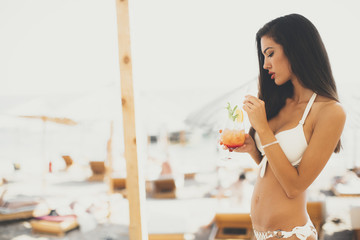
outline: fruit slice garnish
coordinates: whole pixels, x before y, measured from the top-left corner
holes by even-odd
[[[236,118],[236,121],[241,123],[242,121],[243,123],[243,111],[240,109],[236,109],[236,113],[235,111],[236,115],[235,114]]]

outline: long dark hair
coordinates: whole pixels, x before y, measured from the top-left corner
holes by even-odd
[[[326,97],[339,102],[337,91],[330,64],[326,50],[319,33],[314,25],[306,18],[298,14],[291,14],[274,19],[267,23],[257,32],[256,37],[257,48],[259,67],[259,88],[258,97],[265,102],[267,118],[269,120],[276,116],[285,104],[286,99],[293,96],[293,84],[289,81],[280,86],[276,85],[267,71],[263,68],[264,62],[264,56],[261,50],[261,37],[266,36],[282,46],[285,55],[289,60],[293,74],[297,77],[301,85],[306,88],[310,89],[319,95]],[[341,147],[341,143],[339,140],[334,152],[339,152]],[[251,127],[249,135],[254,136],[255,131]]]

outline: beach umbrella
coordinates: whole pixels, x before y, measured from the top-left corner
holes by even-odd
[[[43,95],[39,96],[34,96],[30,98],[26,101],[16,105],[11,108],[7,109],[3,109],[1,113],[3,115],[25,119],[41,120],[42,124],[42,141],[41,145],[42,153],[42,162],[44,175],[47,170],[48,163],[51,163],[46,158],[46,143],[47,127],[48,123],[60,124],[62,125],[73,126],[77,125],[77,122],[69,118],[64,116],[60,116],[57,111],[63,103],[64,104],[72,99],[72,98],[67,95]]]
[[[44,116],[18,116],[24,118],[37,119],[41,119],[44,123],[47,122],[53,122],[59,124],[69,125],[72,126],[77,125],[77,121],[76,123],[74,120],[67,118],[52,117]]]
[[[123,134],[123,129],[117,127],[122,125],[122,104],[120,87],[115,84],[109,84],[111,85],[104,86],[93,91],[86,92],[77,94],[77,97],[70,102],[68,102],[60,107],[57,111],[58,114],[62,116],[67,116],[79,123],[82,123],[89,127],[90,131],[86,131],[87,136],[83,142],[84,146],[91,144],[97,143],[97,147],[100,143],[100,148],[96,148],[102,153],[103,149],[107,152],[105,158],[108,163],[109,172],[112,172],[113,160],[115,157],[112,152],[114,150],[112,146],[114,142],[121,141]],[[120,150],[116,149],[117,153],[121,155],[123,144],[117,144],[116,146],[120,148]],[[89,150],[96,151],[95,148],[90,149],[86,148],[87,154],[89,154]],[[93,154],[92,158],[100,157]],[[94,138],[93,134],[96,134],[96,138]],[[101,148],[103,142],[104,149]]]

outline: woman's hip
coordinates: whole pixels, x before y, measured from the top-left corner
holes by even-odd
[[[313,224],[310,219],[309,217],[308,220],[305,225],[301,226],[297,226],[295,227],[290,231],[284,231],[280,229],[271,231],[258,231],[255,227],[254,231],[254,234],[257,240],[266,240],[277,239],[298,240],[316,240],[317,238],[317,232]]]

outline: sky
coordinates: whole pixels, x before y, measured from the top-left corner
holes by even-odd
[[[341,90],[352,91],[351,84],[356,81],[357,58],[360,54],[360,48],[354,47],[360,36],[360,30],[357,25],[360,21],[356,1],[267,1],[246,1],[230,0],[224,1],[156,0],[152,1],[139,0],[130,2],[130,16],[131,48],[133,60],[133,78],[136,92],[166,91],[207,90],[212,93],[219,91],[227,91],[258,75],[255,48],[255,33],[265,22],[282,15],[292,13],[299,13],[310,19],[317,27],[327,48],[336,80]],[[117,50],[117,34],[115,0],[0,0],[0,7],[0,95],[18,94],[67,93],[89,92],[94,91],[100,86],[120,86],[120,80]]]

